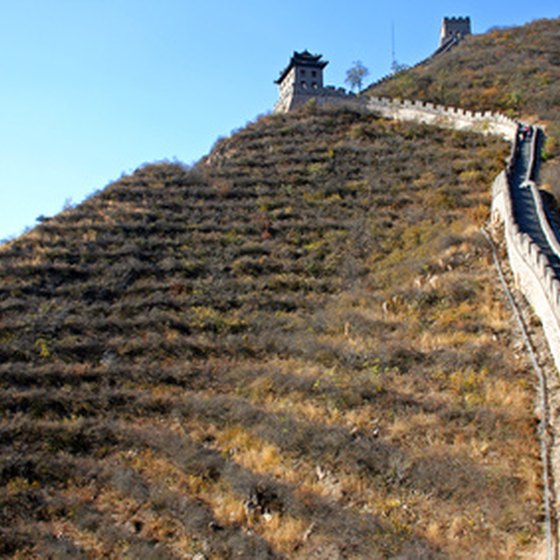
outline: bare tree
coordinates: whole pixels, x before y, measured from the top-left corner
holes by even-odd
[[[362,62],[358,60],[353,62],[353,66],[347,70],[346,75],[346,79],[345,81],[351,88],[353,90],[357,89],[358,91],[362,90],[363,79],[369,74],[369,70],[364,66]]]

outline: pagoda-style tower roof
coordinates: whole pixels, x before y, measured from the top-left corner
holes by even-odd
[[[298,53],[295,50],[288,65],[280,74],[279,78],[275,82],[276,84],[280,84],[294,66],[303,67],[323,69],[328,63],[328,61],[321,60],[322,55],[314,55],[307,50]]]

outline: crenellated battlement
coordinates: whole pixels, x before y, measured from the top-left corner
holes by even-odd
[[[512,153],[507,168],[495,179],[492,189],[492,218],[494,223],[501,222],[504,228],[504,234],[510,265],[513,272],[516,284],[529,302],[540,319],[557,368],[560,369],[560,280],[555,273],[547,256],[536,242],[527,233],[522,232],[515,216],[512,197],[512,172],[518,152],[517,139],[512,143]],[[532,126],[531,152],[523,187],[529,190],[534,205],[536,217],[535,221],[541,229],[545,238],[551,255],[560,256],[560,244],[548,220],[539,189],[531,178],[534,174],[537,161],[536,156],[539,130]]]
[[[471,24],[470,17],[445,17],[442,22],[440,33],[440,40],[439,47],[440,49],[451,41],[460,40],[471,34]]]
[[[434,104],[430,102],[394,99],[379,97],[370,97],[365,104],[367,109],[384,117],[400,120],[420,122],[446,128],[461,130],[469,130],[486,134],[496,134],[511,142],[516,134],[518,125],[516,121],[502,114],[489,111],[483,112],[475,112],[463,109]]]

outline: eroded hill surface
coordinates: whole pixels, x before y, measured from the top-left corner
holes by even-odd
[[[347,111],[316,111],[311,107],[296,114],[267,116],[217,145],[209,157],[192,170],[175,164],[148,165],[0,249],[0,555],[16,558],[234,558],[450,558],[509,558],[532,548],[540,539],[541,492],[531,373],[493,273],[489,251],[477,228],[488,215],[491,182],[509,151],[503,142],[474,135],[386,121]]]

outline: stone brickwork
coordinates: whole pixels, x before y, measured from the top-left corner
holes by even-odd
[[[494,222],[502,222],[509,260],[517,285],[540,319],[557,368],[560,370],[560,281],[554,272],[547,257],[529,235],[521,231],[514,215],[511,193],[510,172],[514,160],[510,158],[508,169],[501,173],[494,182],[492,192],[492,215]],[[542,198],[538,189],[533,180],[537,155],[537,133],[532,135],[531,159],[528,166],[525,182],[531,193],[535,206],[539,224],[553,253],[560,256],[560,245],[551,227],[544,211]],[[515,143],[511,153],[516,154]]]
[[[407,121],[413,121],[451,129],[472,131],[484,134],[492,134],[500,136],[508,141],[513,141],[516,135],[518,126],[517,122],[499,113],[489,112],[475,112],[458,108],[442,106],[427,102],[360,96],[348,93],[343,89],[327,88],[318,93],[311,94],[305,99],[291,100],[290,108],[294,108],[296,103],[303,104],[310,99],[315,98],[322,105],[337,107],[341,106],[357,110],[370,112],[386,118]],[[284,100],[282,107],[277,106],[276,112],[282,112],[287,104]]]
[[[307,98],[290,99],[290,110],[315,97],[320,105],[337,107],[341,106],[357,110],[370,112],[386,118],[424,123],[444,128],[472,131],[484,134],[492,134],[500,136],[508,141],[513,141],[516,135],[518,126],[517,122],[501,114],[489,111],[485,112],[475,112],[458,108],[442,106],[427,102],[373,97],[357,96],[344,90],[326,87],[320,92],[310,93]],[[286,100],[282,100],[282,106],[277,105],[275,112],[283,112],[288,104]]]
[[[518,125],[515,121],[499,113],[487,112],[474,112],[458,108],[449,107],[421,101],[414,101],[372,97],[367,100],[366,105],[367,109],[384,117],[407,121],[414,121],[451,129],[472,131],[485,134],[494,134],[502,137],[508,141],[513,141],[516,135]]]
[[[319,106],[344,106],[354,108],[358,107],[363,104],[356,95],[347,91],[343,88],[336,88],[332,86],[327,86],[320,89],[312,90],[298,90],[294,85],[281,94],[274,108],[274,113],[282,113],[288,112],[304,105],[314,98]]]

